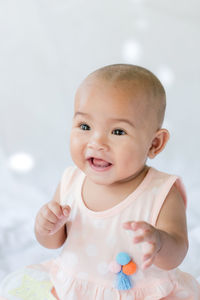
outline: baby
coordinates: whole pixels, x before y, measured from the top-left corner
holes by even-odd
[[[169,137],[169,132],[162,127],[166,103],[165,91],[161,83],[150,71],[138,66],[123,64],[104,66],[90,74],[81,84],[76,93],[70,145],[71,156],[76,166],[68,167],[64,172],[52,201],[44,205],[37,214],[35,224],[35,235],[40,244],[48,248],[59,248],[64,244],[61,254],[58,258],[36,266],[30,266],[21,271],[21,278],[28,277],[37,281],[41,287],[44,281],[49,282],[47,299],[73,300],[77,299],[120,300],[200,299],[200,286],[193,277],[177,268],[183,260],[188,250],[188,243],[185,208],[186,204],[186,197],[183,185],[179,177],[158,171],[146,164],[148,158],[153,159],[164,149]],[[12,299],[4,292],[2,299]],[[18,295],[16,299],[26,299]],[[38,297],[29,299],[43,299]],[[15,295],[12,289],[10,294]]]

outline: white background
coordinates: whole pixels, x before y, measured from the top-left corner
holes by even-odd
[[[171,138],[164,152],[158,158],[148,163],[164,171],[181,175],[188,193],[188,222],[190,242],[190,249],[187,257],[181,268],[192,273],[196,278],[200,276],[199,252],[200,248],[200,200],[199,159],[200,143],[199,139],[200,119],[199,115],[200,105],[200,62],[199,58],[200,48],[200,2],[196,0],[127,0],[123,1],[105,0],[98,1],[90,0],[17,0],[0,0],[0,174],[0,278],[24,265],[41,261],[55,255],[57,251],[47,250],[38,245],[33,234],[34,217],[40,206],[51,199],[65,167],[72,164],[69,152],[69,135],[71,124],[74,93],[81,80],[90,72],[101,66],[114,63],[130,63],[142,65],[155,73],[161,80],[166,88],[168,101],[165,124],[171,134]],[[30,162],[23,159],[19,167],[15,154],[24,153],[29,156]]]

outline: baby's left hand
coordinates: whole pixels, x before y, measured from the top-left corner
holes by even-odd
[[[143,221],[138,222],[134,222],[133,221],[129,222],[123,223],[123,228],[129,230],[135,231],[140,230],[139,234],[133,237],[133,243],[139,243],[146,242],[144,245],[143,257],[142,259],[143,263],[142,265],[142,269],[146,269],[152,265],[157,253],[161,248],[161,232],[157,229],[151,225]]]

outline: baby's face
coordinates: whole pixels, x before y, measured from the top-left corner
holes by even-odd
[[[120,85],[112,84],[102,80],[93,79],[85,82],[79,89],[75,98],[75,108],[71,134],[71,144],[70,149],[72,158],[75,164],[95,183],[107,185],[127,181],[140,171],[145,164],[154,135],[155,131],[151,118],[147,108],[145,94],[136,86],[131,91],[127,84]]]

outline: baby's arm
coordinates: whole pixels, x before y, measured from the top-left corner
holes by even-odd
[[[43,206],[39,211],[36,217],[35,224],[35,235],[39,243],[43,246],[47,248],[55,249],[61,247],[67,238],[66,225],[70,212],[70,207],[68,206],[64,207],[64,208],[60,206],[60,184],[59,184],[52,200]]]
[[[146,268],[153,264],[163,269],[168,270],[172,269],[178,266],[183,260],[187,252],[188,248],[188,243],[187,230],[185,208],[183,199],[179,192],[175,186],[173,186],[170,191],[164,203],[160,213],[155,227],[145,222],[128,222],[123,224],[123,228],[136,231],[140,228],[142,233],[133,238],[133,242],[136,243],[147,242],[149,247],[144,254],[143,259],[143,268]]]

